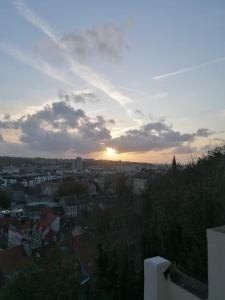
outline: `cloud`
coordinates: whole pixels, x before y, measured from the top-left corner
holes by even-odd
[[[27,146],[30,150],[47,152],[52,153],[62,153],[65,151],[73,151],[79,153],[89,153],[103,150],[102,149],[102,145],[107,141],[111,139],[110,131],[106,127],[107,122],[103,117],[99,116],[94,120],[92,120],[87,116],[83,110],[73,108],[69,103],[61,101],[62,102],[53,102],[51,105],[47,105],[36,113],[25,115],[18,119],[12,120],[14,119],[0,121],[0,129],[9,129],[13,130],[18,129],[21,131],[20,142]]]
[[[143,118],[144,116],[143,112],[141,110],[137,109],[135,111],[135,115],[140,118]]]
[[[10,120],[11,117],[10,114],[5,114],[4,116],[4,120]]]
[[[106,58],[113,61],[118,61],[122,58],[124,51],[128,49],[128,47],[125,42],[124,35],[117,25],[113,23],[110,23],[99,26],[95,28],[86,30],[80,33],[70,33],[65,35],[61,38],[61,42],[66,45],[71,54],[75,56],[75,58],[88,59],[92,57],[98,56],[101,58]]]
[[[170,149],[176,150],[180,153],[186,151],[191,151],[191,144],[200,138],[207,138],[213,133],[207,129],[201,128],[193,133],[182,133],[173,129],[172,126],[167,124],[163,121],[157,121],[148,123],[133,129],[128,129],[119,136],[113,138],[110,131],[109,127],[115,124],[115,121],[111,119],[107,120],[100,116],[91,119],[82,109],[75,109],[69,101],[58,101],[44,106],[37,111],[30,114],[26,114],[19,118],[7,117],[0,120],[0,134],[6,132],[10,130],[15,133],[19,133],[18,143],[14,144],[7,141],[7,135],[5,135],[4,147],[5,151],[9,147],[21,150],[23,145],[25,150],[31,153],[46,153],[50,156],[60,155],[65,157],[67,152],[72,153],[89,154],[95,152],[101,152],[107,147],[112,147],[116,149],[118,153],[135,152],[162,151]],[[3,142],[2,136],[0,135],[1,143]]]
[[[116,138],[111,141],[111,146],[116,148],[118,152],[137,152],[158,151],[171,148],[179,147],[183,146],[184,143],[189,142],[189,143],[200,137],[205,137],[211,134],[208,129],[200,129],[193,133],[181,133],[178,131],[173,130],[172,126],[169,126],[163,122],[158,121],[146,124],[142,126],[138,129],[129,130],[124,134]]]
[[[188,145],[181,145],[183,146],[176,147],[175,151],[177,155],[178,154],[190,154],[198,152],[198,148],[197,147],[193,147]]]
[[[152,77],[153,80],[158,80],[167,78],[179,75],[179,74],[186,73],[202,68],[207,66],[210,65],[218,63],[223,62],[225,61],[225,56],[224,56],[217,59],[211,60],[204,63],[200,64],[185,68],[179,69],[175,71],[167,73],[162,74],[155,76]]]
[[[74,59],[74,55],[71,54],[71,50],[68,46],[68,44],[62,41],[48,24],[31,10],[27,7],[23,1],[19,0],[14,1],[15,5],[19,12],[23,17],[37,28],[39,29],[51,39],[59,49],[64,59],[68,64],[70,66],[70,70],[75,74],[88,83],[94,87],[102,91],[112,99],[118,102],[127,112],[129,115],[129,111],[126,106],[126,105],[133,102],[131,98],[121,93],[111,82],[95,72],[87,66],[79,63]]]
[[[88,90],[80,91],[76,91],[68,93],[61,89],[58,91],[58,95],[60,99],[64,101],[76,103],[80,103],[84,104],[89,102],[91,103],[95,103],[99,101],[99,100],[93,92]]]
[[[198,134],[196,135],[203,137],[207,137],[212,134],[214,133],[208,129],[204,128],[199,128],[201,129],[198,129],[196,133]]]

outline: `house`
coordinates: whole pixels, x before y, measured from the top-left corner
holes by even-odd
[[[60,201],[65,213],[65,216],[72,217],[78,217],[81,212],[87,210],[87,200],[85,197],[69,196],[65,196]]]
[[[135,195],[139,195],[143,193],[146,190],[147,186],[147,180],[144,178],[134,178],[133,181],[133,192]]]
[[[60,229],[60,217],[48,210],[43,210],[38,212],[36,211],[34,215],[29,215],[29,218],[16,219],[18,220],[12,224],[12,222],[9,226],[8,235],[8,247],[11,248],[16,246],[21,245],[23,240],[28,240],[33,248],[46,244],[57,239],[57,234]]]
[[[16,223],[18,218],[14,216],[11,216],[3,214],[0,219],[0,243],[1,247],[7,247],[8,243],[8,235],[10,224],[12,224]]]
[[[171,262],[161,257],[155,257],[144,260],[144,300],[221,300],[225,299],[225,286],[224,282],[225,274],[225,226],[207,229],[208,251],[208,286],[181,272],[172,266]]]
[[[8,248],[11,248],[16,246],[21,245],[23,237],[23,233],[19,230],[15,224],[11,224],[9,225],[8,234]]]
[[[45,196],[51,197],[55,197],[58,191],[58,185],[56,183],[52,182],[45,182],[47,183],[42,183],[39,187],[41,191],[41,194]]]
[[[92,197],[92,198],[96,196],[97,194],[97,188],[95,182],[91,182],[91,181],[87,183],[87,192],[88,196]]]
[[[88,282],[91,278],[93,274],[94,261],[96,254],[96,250],[95,244],[92,237],[88,233],[77,230],[73,232],[72,245],[73,252],[75,255],[79,263],[81,272],[81,284]]]
[[[10,165],[8,166],[7,166],[2,169],[2,173],[9,174],[19,174],[19,169],[15,166]]]
[[[22,269],[27,266],[32,262],[32,258],[37,257],[45,258],[47,262],[52,254],[56,246],[56,242],[50,242],[49,244],[43,245],[33,248],[31,243],[27,240],[23,239],[20,245],[1,251],[0,252],[0,285],[7,279],[11,278],[13,275]],[[73,237],[59,242],[57,244],[60,250],[65,253],[66,256],[70,255],[76,258],[77,263],[80,267],[81,277],[81,284],[84,284],[91,279],[92,274],[93,270],[93,264],[95,256],[95,245],[90,235],[81,231],[77,230],[73,232]],[[48,231],[46,237],[50,235]]]

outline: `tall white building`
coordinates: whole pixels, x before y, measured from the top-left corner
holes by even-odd
[[[76,158],[73,162],[73,168],[75,172],[81,172],[83,169],[83,161],[82,157],[76,157]]]

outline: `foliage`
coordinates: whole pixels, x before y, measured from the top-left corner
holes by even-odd
[[[119,251],[114,251],[110,253],[110,254],[104,251],[101,244],[98,245],[98,250],[97,267],[95,277],[92,286],[93,293],[91,299],[96,300],[110,300],[114,299],[121,300],[137,300],[142,293],[143,286],[138,286],[141,281],[136,273],[135,268],[135,264],[133,258],[128,254],[126,250],[119,249]]]
[[[75,267],[75,261],[68,255],[63,255],[59,250],[55,250],[47,261],[39,258],[34,259],[31,265],[30,265],[16,275],[3,286],[1,292],[1,300],[37,300],[41,299],[46,300],[65,300],[63,299],[74,300],[79,299],[79,278],[78,273]]]
[[[160,177],[150,188],[146,194],[143,214],[144,212],[144,256],[160,255],[167,258],[176,263],[182,270],[203,281],[207,281],[207,249],[206,230],[207,228],[221,225],[225,223],[225,187],[224,183],[225,177],[225,148],[217,148],[206,156],[200,159],[195,163],[191,163],[183,170],[172,171],[165,175]]]
[[[117,176],[112,184],[118,196],[114,206],[104,210],[96,208],[89,217],[87,227],[99,243],[98,248],[94,274],[90,285],[85,294],[85,299],[96,300],[143,300],[143,258],[159,255],[164,257],[175,263],[179,269],[202,281],[207,281],[207,249],[206,228],[225,224],[225,146],[210,152],[196,162],[192,162],[184,168],[177,168],[159,176],[153,176],[146,193],[139,197],[133,197],[124,176]],[[37,261],[33,263],[32,267],[24,271],[6,284],[3,288],[3,299],[11,300],[18,299],[77,299],[79,292],[77,276],[73,271],[72,264],[68,264],[64,268],[58,259],[53,257],[49,265],[44,265]],[[80,189],[74,189],[74,182],[69,182],[60,193],[70,194]]]
[[[86,193],[87,189],[85,185],[81,182],[70,179],[72,180],[66,180],[62,182],[59,186],[58,194],[60,197],[65,196],[71,196],[75,195],[79,196]]]
[[[184,168],[178,167],[175,171],[171,169],[165,174],[153,177],[146,192],[141,199],[126,196],[125,185],[122,185],[123,191],[115,208],[108,211],[98,211],[92,216],[91,225],[95,235],[100,242],[98,259],[96,263],[96,272],[92,287],[93,291],[91,299],[133,299],[138,300],[143,298],[143,259],[149,257],[160,255],[175,263],[180,270],[202,281],[207,282],[207,249],[206,228],[222,225],[225,223],[225,148],[218,148],[196,162],[192,162]],[[131,192],[127,190],[127,196]]]
[[[8,209],[10,206],[10,197],[9,192],[5,191],[0,189],[0,207],[6,209]]]

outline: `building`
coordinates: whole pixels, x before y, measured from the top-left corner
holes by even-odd
[[[93,239],[88,233],[84,232],[78,230],[77,232],[73,234],[72,241],[72,248],[78,262],[80,266],[81,274],[81,284],[84,284],[90,280],[93,274],[94,268],[94,260],[96,256],[96,246],[93,240]]]
[[[76,157],[76,158],[73,162],[73,170],[78,173],[82,172],[83,168],[83,162],[82,157]]]
[[[135,195],[139,195],[143,193],[146,190],[147,186],[147,180],[144,178],[134,178],[133,181],[133,192]]]
[[[19,169],[17,167],[10,165],[8,166],[7,166],[2,169],[2,173],[7,174],[19,174]]]
[[[57,237],[57,233],[59,232],[60,228],[60,217],[54,214],[51,209],[47,208],[43,208],[38,214],[33,215],[29,215],[29,218],[18,218],[14,222],[9,224],[8,233],[8,249],[22,244],[23,240],[28,240],[33,248],[38,247],[51,241],[55,241]]]
[[[173,268],[171,262],[161,257],[155,257],[144,260],[144,274],[145,278],[144,289],[144,300],[217,300],[221,300],[225,299],[225,286],[224,282],[225,274],[225,226],[214,228],[207,230],[208,250],[208,286]]]
[[[87,210],[87,201],[85,197],[67,196],[66,196],[62,198],[60,202],[64,210],[65,216],[70,217],[78,217],[81,211],[83,211]]]

